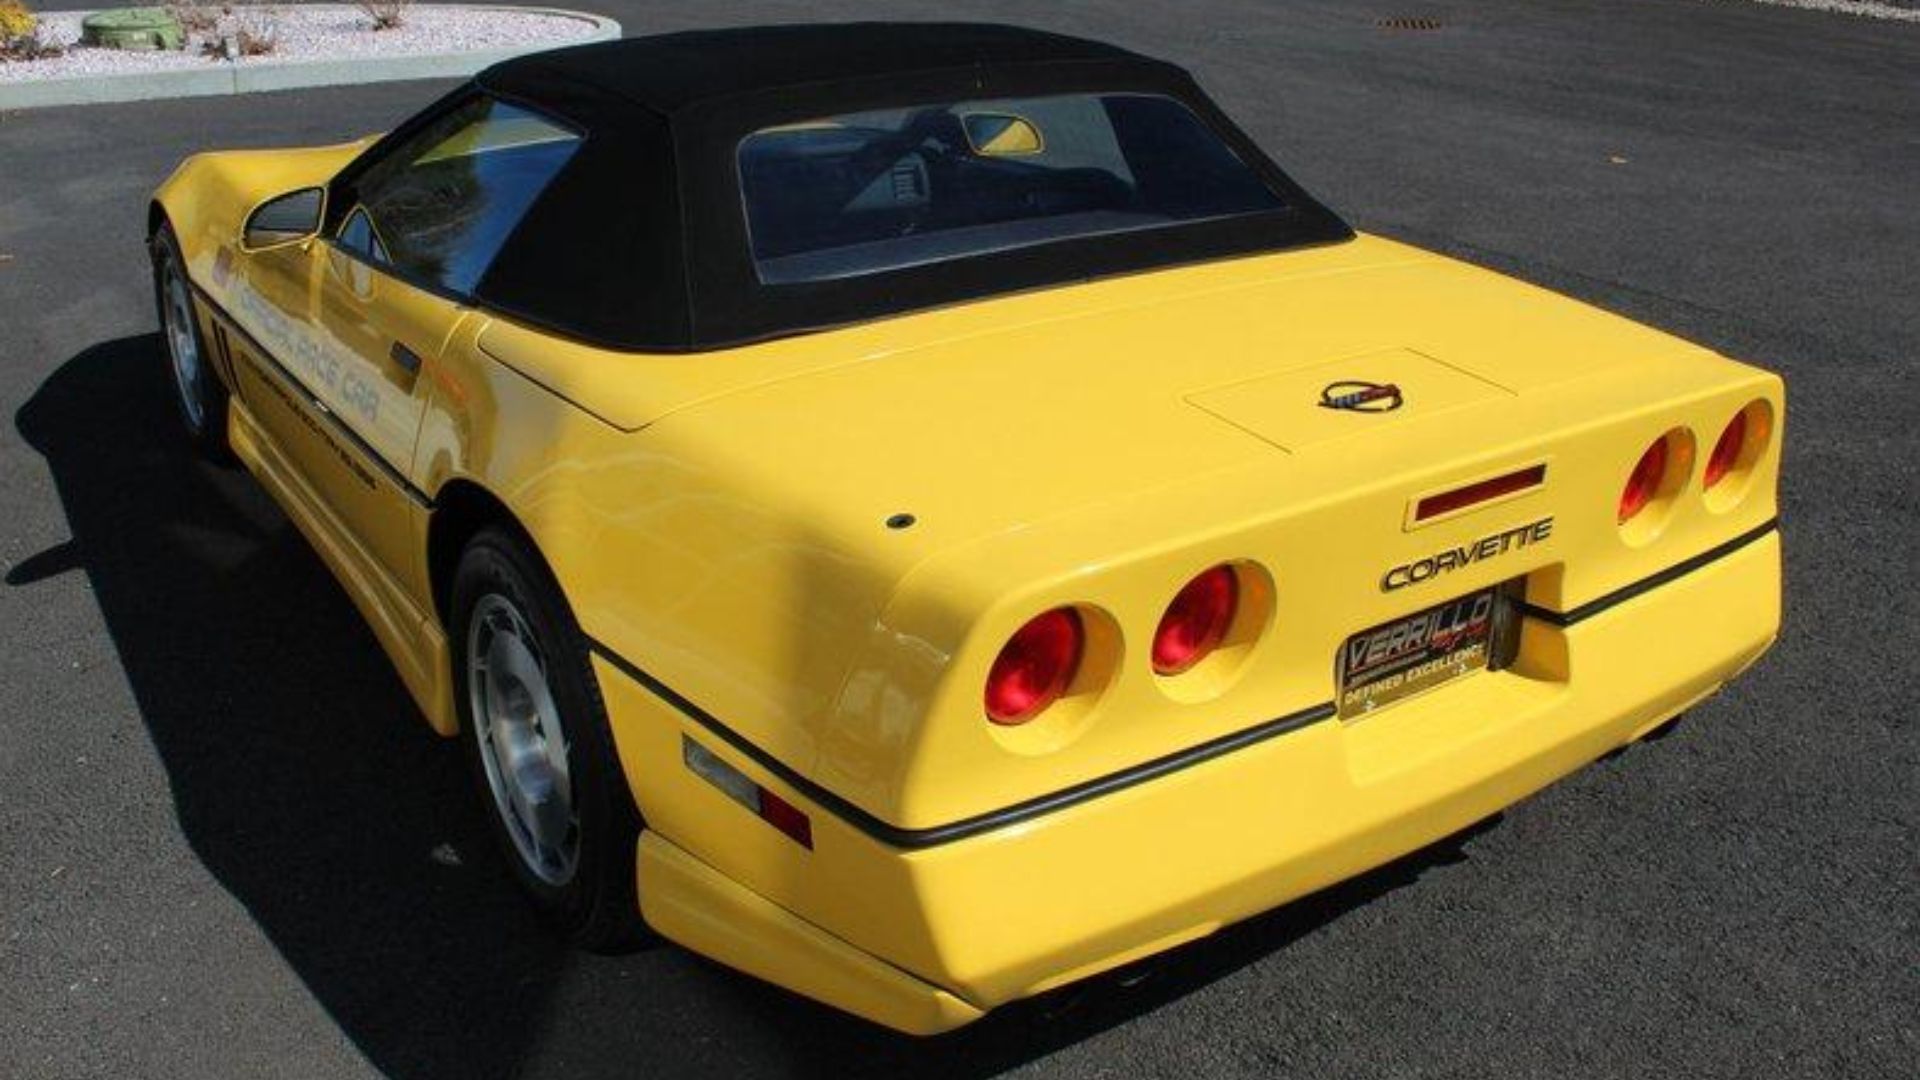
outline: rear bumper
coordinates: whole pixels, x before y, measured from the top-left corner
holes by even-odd
[[[925,1034],[961,1025],[989,1009],[1171,947],[1381,864],[1478,821],[1651,729],[1719,687],[1766,651],[1780,618],[1780,541],[1772,530],[1574,619],[1542,612],[1525,620],[1518,662],[1507,671],[1482,673],[1356,721],[1319,720],[1011,825],[909,850],[848,822],[671,706],[602,657],[595,658],[622,753],[651,830],[641,843],[640,876],[645,915],[663,934],[724,962],[893,1027]],[[681,739],[693,739],[810,813],[814,849],[791,842],[676,765]]]

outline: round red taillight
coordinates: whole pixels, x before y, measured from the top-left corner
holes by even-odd
[[[1747,416],[1744,410],[1732,418],[1718,438],[1707,461],[1704,476],[1704,487],[1712,488],[1733,471],[1741,456],[1745,444],[1747,432]]]
[[[1648,447],[1636,464],[1620,497],[1617,521],[1623,524],[1635,517],[1651,502],[1659,490],[1667,469],[1668,455],[1667,438],[1663,436]]]
[[[988,718],[996,724],[1016,725],[1028,722],[1061,697],[1072,680],[1084,650],[1085,631],[1079,615],[1069,607],[1044,612],[1021,627],[1004,646],[991,667],[985,689],[985,707]]]
[[[1238,577],[1231,567],[1223,565],[1206,570],[1185,585],[1169,605],[1157,626],[1152,645],[1152,662],[1155,671],[1162,675],[1177,674],[1191,669],[1216,648],[1225,637],[1237,611],[1239,595]]]

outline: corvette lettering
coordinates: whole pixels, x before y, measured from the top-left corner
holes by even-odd
[[[1549,516],[1530,523],[1487,536],[1463,546],[1447,549],[1427,557],[1393,567],[1383,575],[1381,586],[1383,591],[1392,591],[1425,581],[1438,576],[1548,539],[1552,532],[1553,518]]]

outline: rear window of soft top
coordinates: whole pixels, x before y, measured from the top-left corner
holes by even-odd
[[[753,260],[760,281],[772,285],[850,278],[1042,244],[1274,211],[1285,204],[1200,118],[1177,100],[1158,95],[1085,93],[1019,99],[964,101],[829,116],[755,131],[739,144],[738,166]]]

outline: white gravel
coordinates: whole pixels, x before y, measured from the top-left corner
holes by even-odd
[[[1759,3],[1837,13],[1896,21],[1920,22],[1920,7],[1911,6],[1912,0],[1905,3],[1883,3],[1872,0],[1754,0]]]
[[[450,5],[414,6],[407,11],[403,27],[375,32],[368,17],[355,7],[328,5],[273,6],[247,3],[233,6],[214,33],[231,33],[243,26],[255,33],[271,32],[276,45],[272,53],[238,59],[240,65],[466,51],[547,44],[558,46],[590,34],[592,23],[562,14]],[[193,34],[187,48],[180,51],[127,51],[77,46],[83,12],[43,12],[40,22],[44,39],[69,46],[63,57],[23,62],[0,62],[0,82],[79,76],[187,69],[228,62],[201,54],[199,45],[209,35]]]

